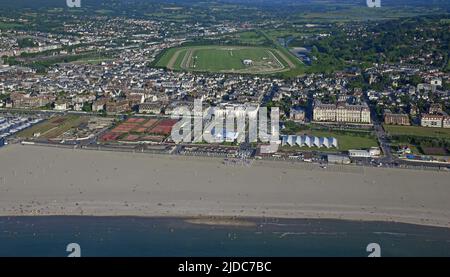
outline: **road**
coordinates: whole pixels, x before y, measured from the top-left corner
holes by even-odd
[[[273,84],[270,90],[264,96],[261,102],[261,106],[265,106],[268,102],[272,100],[274,95],[278,92],[279,88],[277,84]]]
[[[392,153],[388,138],[382,126],[382,124],[378,118],[375,111],[375,105],[371,104],[369,104],[370,102],[368,98],[367,93],[365,93],[364,96],[366,103],[368,103],[371,111],[371,118],[374,128],[375,134],[376,134],[379,145],[384,155],[382,158],[378,159],[379,162],[385,164],[390,165],[397,161],[396,160]]]
[[[388,163],[388,164],[392,163],[396,160],[393,155],[391,149],[390,145],[385,132],[382,126],[379,122],[375,123],[374,121],[374,127],[377,138],[380,146],[384,154],[384,158],[380,159],[380,162]]]

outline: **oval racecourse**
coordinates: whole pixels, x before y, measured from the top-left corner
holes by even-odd
[[[172,70],[179,70],[218,73],[233,73],[256,74],[270,74],[288,71],[295,68],[296,65],[283,53],[277,49],[265,47],[224,46],[194,46],[192,47],[181,47],[168,50],[158,61],[156,65],[161,67],[165,67]]]

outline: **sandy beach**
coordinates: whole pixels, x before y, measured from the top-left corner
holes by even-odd
[[[392,221],[417,224],[450,227],[450,173],[446,172],[340,166],[329,166],[326,170],[312,164],[266,161],[256,161],[249,167],[224,165],[222,159],[195,157],[167,156],[138,153],[127,153],[64,149],[38,146],[10,145],[0,149],[0,216],[31,215],[165,216],[198,217],[221,216],[299,218],[319,218]]]

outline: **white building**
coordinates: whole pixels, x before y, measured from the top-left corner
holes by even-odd
[[[67,103],[65,102],[56,102],[55,105],[54,109],[60,111],[66,111],[67,109]]]
[[[431,85],[438,86],[442,86],[442,79],[438,78],[433,78],[430,82]]]
[[[290,119],[294,121],[304,122],[305,121],[305,117],[306,113],[304,108],[296,107],[298,108],[292,108],[290,111]]]
[[[443,128],[450,128],[450,116],[446,116],[445,118],[444,116],[443,123]]]
[[[240,133],[232,131],[227,131],[224,129],[220,130],[222,131],[216,131],[215,127],[212,132],[212,134],[214,137],[215,141],[222,142],[224,141],[229,142],[235,142],[237,139]]]
[[[343,155],[339,155],[329,154],[331,155],[327,155],[327,157],[328,163],[341,164],[350,164],[351,162],[348,156]]]
[[[317,100],[314,105],[313,116],[313,120],[316,121],[342,122],[353,123],[371,123],[370,110],[367,104],[357,105],[351,105],[343,103],[335,104],[323,104]]]
[[[443,115],[427,114],[423,115],[422,114],[421,122],[421,126],[426,127],[432,127],[439,128],[443,127],[443,123],[444,117]]]
[[[369,153],[371,157],[379,157],[381,154],[381,149],[378,147],[373,147],[369,149]]]
[[[367,150],[349,150],[349,155],[350,157],[359,158],[370,158],[371,156],[369,151]]]

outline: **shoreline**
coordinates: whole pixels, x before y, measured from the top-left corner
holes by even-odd
[[[49,219],[54,218],[93,219],[97,218],[104,219],[118,219],[122,218],[138,220],[142,219],[147,220],[159,220],[180,222],[184,224],[188,224],[199,227],[224,228],[236,228],[240,229],[253,228],[258,228],[264,225],[271,225],[288,226],[295,225],[299,223],[322,223],[326,224],[330,222],[345,224],[391,224],[406,225],[410,227],[425,228],[436,228],[444,230],[450,230],[450,228],[445,226],[422,224],[394,221],[372,220],[359,220],[343,218],[324,218],[310,217],[305,218],[283,217],[277,217],[227,216],[196,216],[198,217],[164,215],[154,216],[132,215],[64,215],[56,214],[54,215],[0,215],[0,220],[19,220],[23,218],[45,218]]]
[[[93,219],[97,218],[104,219],[117,219],[124,218],[137,220],[141,219],[148,220],[155,220],[174,221],[199,227],[224,228],[258,228],[264,225],[273,225],[286,226],[295,225],[299,223],[312,222],[318,222],[325,223],[330,222],[346,224],[347,223],[353,224],[357,223],[364,224],[390,224],[407,225],[411,227],[437,228],[450,231],[450,228],[442,226],[410,223],[393,221],[371,220],[357,220],[349,219],[327,218],[314,218],[316,217],[306,218],[276,217],[263,217],[241,216],[199,216],[195,217],[183,216],[161,215],[157,216],[129,215],[62,215],[58,214],[56,215],[0,215],[0,220],[19,220],[22,218],[37,218],[46,219],[56,218]]]
[[[0,216],[129,216],[199,218],[203,219],[214,217],[221,219],[234,218],[339,219],[344,220],[393,222],[450,228],[450,203],[446,200],[450,194],[449,173],[396,169],[354,167],[332,166],[325,170],[315,165],[275,161],[255,161],[250,167],[228,166],[221,163],[223,159],[198,157],[86,151],[35,146],[10,145],[2,150],[0,160],[4,165],[0,170]]]
[[[351,212],[347,214],[342,212],[334,212],[332,215],[330,211],[319,212],[315,211],[308,212],[302,211],[299,216],[293,215],[285,215],[281,213],[275,213],[267,215],[249,214],[243,216],[228,214],[199,214],[195,215],[179,213],[150,213],[143,215],[140,213],[104,212],[97,212],[93,214],[81,213],[8,213],[0,213],[0,218],[3,217],[111,217],[118,218],[123,217],[156,219],[160,218],[169,219],[182,219],[184,222],[197,225],[202,225],[230,227],[252,227],[256,225],[251,222],[247,222],[248,219],[254,219],[263,220],[268,219],[291,220],[331,220],[355,222],[370,223],[384,223],[405,224],[428,227],[432,227],[450,229],[450,224],[446,224],[444,220],[439,220],[433,219],[402,216],[395,216],[383,214],[368,214],[364,213],[358,214]],[[236,216],[236,219],[231,220],[229,219]]]

